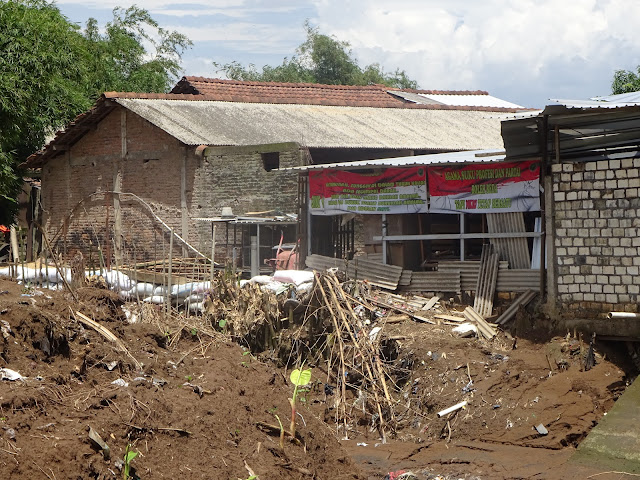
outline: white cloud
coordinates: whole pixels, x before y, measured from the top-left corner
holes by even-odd
[[[640,3],[620,0],[398,0],[392,3],[387,0],[200,0],[196,3],[179,3],[175,0],[140,0],[135,3],[162,21],[163,28],[180,31],[195,41],[194,48],[183,57],[187,73],[194,74],[190,69],[205,69],[198,59],[212,57],[223,64],[232,60],[259,65],[280,63],[285,56],[291,56],[304,39],[303,23],[307,18],[323,32],[349,42],[361,64],[380,63],[386,70],[403,69],[425,89],[484,89],[496,96],[528,106],[541,106],[550,97],[579,98],[608,93],[613,72],[618,68],[633,69],[640,63],[640,36],[635,31],[640,22]],[[123,4],[122,0],[57,0],[63,12],[81,12],[104,11]]]
[[[554,0],[499,0],[473,1],[407,0],[390,5],[386,0],[357,1],[317,0],[319,30],[350,42],[362,63],[379,62],[391,69],[397,66],[405,70],[425,88],[484,88],[499,96],[492,85],[508,86],[509,81],[517,82],[517,88],[525,91],[544,79],[548,82],[553,73],[549,70],[563,64],[576,66],[586,61],[586,66],[601,65],[602,73],[593,80],[606,95],[616,62],[619,68],[633,68],[640,60],[640,38],[634,30],[640,22],[640,4],[618,0],[575,0],[567,3]],[[567,85],[583,85],[582,72],[563,69],[562,74]],[[589,68],[591,75],[598,73]]]
[[[256,59],[255,63],[259,63],[260,54],[271,54],[278,51],[283,53],[283,57],[296,49],[290,45],[298,38],[303,37],[302,26],[297,28],[288,26],[276,28],[272,25],[241,22],[223,22],[193,27],[188,27],[177,25],[171,25],[164,27],[170,30],[177,30],[184,34],[195,43],[204,42],[217,44],[218,47],[231,48],[236,51],[241,51],[254,53]]]

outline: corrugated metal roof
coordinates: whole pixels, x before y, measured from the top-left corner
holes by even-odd
[[[630,93],[617,94],[597,97],[593,97],[589,100],[617,103],[640,103],[640,92],[628,92]]]
[[[624,102],[619,101],[615,102],[591,100],[579,100],[557,99],[550,99],[550,103],[545,107],[542,113],[545,114],[553,114],[560,113],[564,110],[568,110],[581,109],[585,110],[602,109],[608,110],[613,109],[617,109],[627,107],[636,107],[640,106],[640,103],[634,101]]]
[[[506,108],[513,109],[524,108],[523,106],[497,98],[491,95],[460,95],[438,94],[428,94],[420,93],[419,96],[427,99],[430,101],[452,106],[468,106],[485,107]]]
[[[486,162],[493,162],[505,160],[505,151],[501,149],[495,149],[493,150],[479,150],[420,155],[380,159],[349,162],[344,162],[329,164],[323,164],[284,168],[279,170],[300,170],[304,171],[331,168],[339,168],[358,169],[378,167],[403,167],[415,165],[429,165],[459,163]]]
[[[117,102],[165,131],[187,145],[239,146],[271,143],[296,142],[306,147],[319,148],[369,148],[435,150],[466,150],[484,148],[502,148],[499,118],[488,118],[486,112],[461,110],[401,109],[307,105],[244,103],[155,99],[115,98]]]

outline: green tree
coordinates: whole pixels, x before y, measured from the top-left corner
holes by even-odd
[[[96,20],[92,18],[88,20],[84,31],[92,74],[90,87],[96,92],[113,91],[148,92],[165,92],[171,89],[180,71],[180,61],[182,52],[191,45],[190,39],[180,33],[167,31],[159,26],[146,10],[133,6],[127,9],[115,8],[113,21],[106,24],[105,33],[101,35]],[[153,51],[148,51],[144,44],[150,45]]]
[[[167,92],[178,74],[181,54],[191,43],[183,35],[161,29],[145,10],[132,7],[126,10],[115,8],[113,21],[106,24],[105,34],[100,34],[96,21],[90,18],[84,31],[64,17],[55,5],[44,0],[9,0],[0,2],[0,223],[11,223],[17,206],[15,200],[21,185],[21,173],[16,166],[45,144],[45,140],[79,114],[88,109],[98,96],[106,90]],[[150,44],[151,51],[144,47]]]
[[[640,91],[640,65],[637,68],[637,74],[631,71],[621,70],[615,70],[614,77],[612,83],[612,93],[615,94],[629,93],[631,92]]]
[[[361,68],[355,58],[348,42],[341,41],[334,37],[319,33],[318,28],[314,28],[307,22],[305,26],[307,33],[307,39],[296,49],[296,54],[289,58],[285,58],[281,65],[275,66],[264,65],[260,71],[252,64],[245,68],[239,62],[232,62],[224,64],[213,63],[219,72],[224,72],[227,77],[235,80],[277,82],[297,82],[348,85],[384,84],[391,87],[417,89],[417,82],[409,78],[406,72],[398,69],[392,73],[387,73],[379,64],[374,63]]]

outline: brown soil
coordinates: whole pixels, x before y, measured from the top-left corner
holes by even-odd
[[[212,337],[178,327],[166,335],[156,323],[127,324],[117,296],[106,290],[87,288],[78,290],[78,301],[62,291],[23,296],[21,286],[0,278],[0,319],[10,324],[11,333],[0,338],[0,367],[18,371],[26,380],[0,382],[0,478],[65,479],[88,478],[105,479],[122,478],[121,464],[128,444],[140,455],[131,462],[138,478],[183,478],[248,479],[254,472],[261,479],[382,479],[387,472],[400,469],[412,470],[418,478],[531,478],[565,478],[571,452],[625,389],[630,369],[614,350],[599,345],[595,368],[584,372],[582,366],[586,343],[560,337],[537,343],[519,338],[515,350],[513,340],[503,333],[491,342],[455,337],[448,326],[421,324],[408,320],[385,325],[383,346],[392,394],[398,406],[388,426],[389,443],[381,445],[378,430],[371,430],[371,415],[358,415],[357,389],[351,390],[352,418],[347,434],[333,423],[335,396],[320,383],[303,397],[297,424],[300,439],[293,443],[288,437],[282,450],[277,433],[262,424],[277,425],[276,414],[287,427],[290,419],[288,372],[262,361],[222,335]],[[130,356],[73,317],[71,308],[82,312],[104,325],[125,343]],[[465,409],[439,419],[437,411],[465,400],[469,403]],[[88,438],[90,427],[109,445],[109,456]],[[326,378],[322,365],[312,363],[315,378]],[[541,435],[533,428],[543,423],[549,434]],[[143,364],[142,371],[136,371],[132,357]],[[128,387],[112,384],[118,378],[128,382]]]

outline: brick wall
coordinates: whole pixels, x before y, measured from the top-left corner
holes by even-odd
[[[78,249],[97,260],[97,250],[99,245],[104,255],[113,251],[113,231],[114,217],[113,198],[107,193],[113,190],[115,172],[122,155],[121,126],[121,108],[117,108],[98,124],[96,128],[86,134],[66,152],[48,162],[42,170],[42,197],[45,229],[52,242],[54,249],[68,256]],[[122,163],[122,192],[135,193],[151,206],[152,211],[181,234],[181,170],[183,162],[193,171],[198,160],[193,153],[193,146],[189,149],[172,137],[135,114],[126,111],[127,155]],[[121,196],[123,246],[125,250],[125,262],[148,260],[168,249],[168,239],[148,210],[132,197]],[[187,206],[193,183],[187,174]]]
[[[48,162],[42,170],[42,194],[44,225],[55,250],[69,256],[80,250],[97,263],[99,244],[104,255],[113,253],[114,208],[111,193],[114,183],[114,172],[122,168],[122,191],[136,194],[150,207],[151,211],[195,247],[208,255],[211,243],[211,225],[197,222],[193,218],[220,216],[222,207],[229,206],[238,216],[250,211],[279,210],[286,213],[296,213],[298,174],[264,170],[261,153],[278,150],[280,167],[301,165],[303,159],[297,144],[283,144],[270,146],[209,148],[206,156],[196,154],[197,146],[184,146],[173,137],[135,114],[126,110],[127,157],[122,161],[121,116],[123,110],[121,106],[113,111],[66,152]],[[125,264],[168,257],[169,238],[149,210],[132,197],[121,195],[122,235]],[[220,228],[217,241],[220,246],[224,241],[224,228]],[[183,251],[176,241],[174,255],[181,255]],[[183,164],[186,189],[182,192]],[[183,226],[183,206],[185,222]]]
[[[557,263],[557,293],[559,303],[568,308],[598,311],[624,310],[636,312],[640,289],[640,159],[606,160],[594,162],[552,164],[555,238],[554,246]]]
[[[257,212],[275,210],[285,213],[297,213],[297,192],[298,172],[265,171],[262,154],[270,152],[279,152],[279,168],[303,165],[303,156],[297,144],[277,144],[270,145],[243,147],[211,147],[206,149],[204,157],[195,170],[191,209],[192,217],[220,217],[223,207],[230,207],[235,215],[244,215],[248,212]],[[191,226],[197,232],[195,240],[205,252],[210,252],[211,244],[211,223],[192,222]],[[224,261],[226,237],[226,230],[224,224],[219,224],[216,231],[216,260]],[[229,243],[233,242],[233,233],[230,232]],[[242,240],[238,236],[237,243]]]

